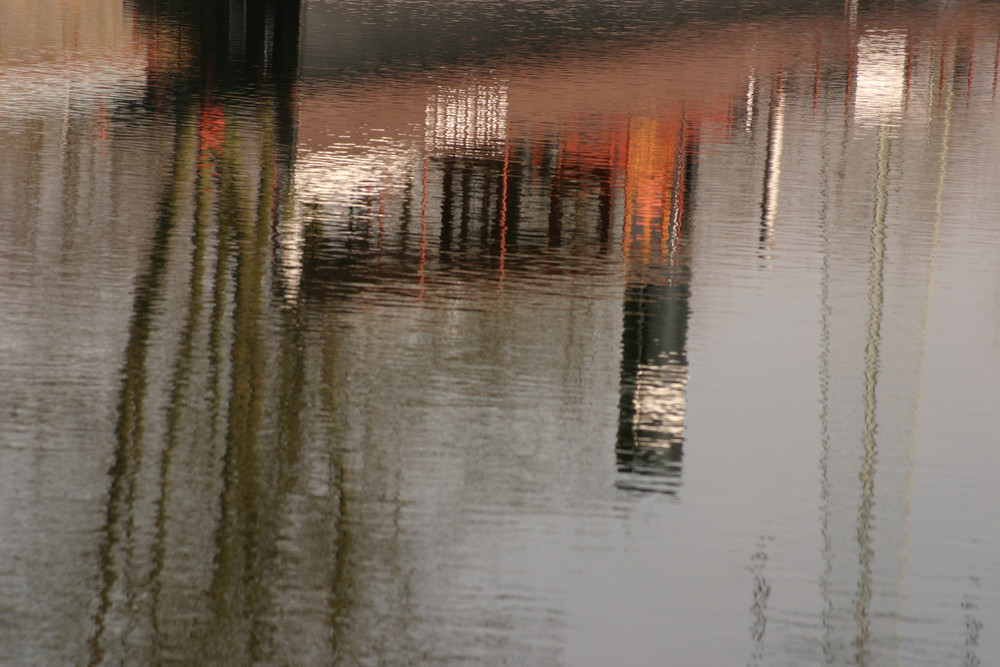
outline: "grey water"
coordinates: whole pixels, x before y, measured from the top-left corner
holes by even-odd
[[[1000,662],[1000,11],[994,2],[772,2],[768,0],[201,0],[0,0],[0,665],[992,665]]]

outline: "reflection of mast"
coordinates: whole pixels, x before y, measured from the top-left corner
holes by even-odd
[[[916,287],[929,289],[931,283],[912,279],[922,264],[885,261],[895,247],[909,254],[917,251],[906,247],[907,237],[887,234],[892,134],[904,100],[905,34],[868,32],[860,37],[853,121],[859,126],[876,123],[874,210],[864,244],[858,230],[844,225],[830,226],[823,217],[824,258],[821,377],[823,552],[825,567],[820,586],[824,601],[824,665],[899,664],[900,657],[899,623],[903,604],[912,463],[924,339],[916,340],[913,334],[924,327],[926,315],[893,305],[912,301],[887,296]],[[933,273],[933,249],[927,259],[927,272]],[[867,292],[856,289],[867,272]]]
[[[616,449],[619,472],[628,474],[619,481],[619,487],[675,493],[680,482],[688,374],[686,347],[690,293],[690,267],[681,242],[688,236],[685,227],[694,157],[686,127],[681,123],[677,129],[639,133],[643,146],[631,146],[627,181],[634,185],[628,195],[636,201],[635,221],[626,219],[626,234],[639,236],[639,252],[630,257],[632,278],[625,288],[619,424]],[[635,239],[625,238],[626,248],[635,246]],[[655,241],[655,247],[649,248],[649,241]]]
[[[775,220],[777,213],[784,134],[784,97],[782,76],[778,75],[772,94],[765,168],[765,177],[761,208],[761,224],[759,238],[759,250],[761,259],[767,260],[772,247]]]
[[[822,588],[828,605],[824,612],[825,640],[825,664],[866,664],[871,654],[870,642],[884,640],[883,633],[873,631],[874,607],[879,606],[882,580],[900,568],[876,568],[876,556],[893,557],[891,553],[879,554],[875,550],[876,527],[874,521],[878,451],[877,431],[878,427],[877,392],[880,369],[885,273],[885,221],[887,202],[889,143],[887,130],[879,128],[875,206],[871,229],[867,305],[867,315],[863,326],[856,307],[846,300],[838,307],[824,304],[823,426],[824,534],[824,557],[827,562]],[[865,329],[861,405],[838,419],[830,419],[831,414],[856,402],[848,397],[851,391],[839,378],[831,379],[831,370],[843,365],[854,366],[850,359],[836,360],[837,348],[854,357],[843,345],[852,338],[850,330],[859,325]],[[853,436],[835,433],[840,426],[855,426],[859,417],[862,423],[860,453],[852,446]],[[833,332],[834,324],[850,321],[854,326]],[[823,292],[825,298],[830,298],[832,289],[827,278]],[[891,532],[896,526],[890,525],[881,529]],[[891,521],[897,517],[884,516]]]

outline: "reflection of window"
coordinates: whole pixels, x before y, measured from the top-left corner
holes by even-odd
[[[902,112],[906,78],[906,31],[893,31],[867,31],[859,39],[857,53],[857,72],[855,98],[855,117],[862,122],[882,122]]]
[[[429,100],[426,111],[427,144],[430,150],[452,151],[456,150],[495,149],[501,147],[506,137],[508,104],[506,86],[500,83],[477,83],[460,88],[442,88]]]

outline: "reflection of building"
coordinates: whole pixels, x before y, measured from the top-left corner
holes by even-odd
[[[147,106],[125,97],[156,130],[131,153],[102,140],[101,98],[76,98],[4,127],[32,127],[1,160],[5,195],[27,181],[45,186],[8,199],[15,257],[36,256],[29,275],[41,295],[72,296],[98,305],[86,314],[46,298],[27,327],[15,313],[5,324],[5,346],[58,362],[42,367],[8,362],[24,400],[6,408],[19,422],[11,438],[57,446],[5,453],[4,531],[2,580],[23,586],[0,618],[0,630],[28,649],[9,662],[404,663],[421,654],[430,664],[486,654],[556,665],[562,654],[561,600],[523,576],[512,542],[522,529],[548,531],[547,518],[611,487],[677,492],[688,413],[688,328],[692,308],[691,228],[696,159],[714,160],[700,133],[735,122],[732,61],[704,88],[679,86],[637,109],[598,99],[590,79],[566,85],[567,106],[594,104],[597,111],[579,123],[549,106],[548,85],[469,75],[414,88],[414,122],[377,135],[381,119],[344,142],[296,147],[295,96],[280,83],[295,78],[296,45],[281,42],[277,25],[299,25],[293,3],[228,2],[222,15],[182,30],[148,34]],[[824,630],[828,663],[894,654],[905,549],[908,393],[886,393],[883,381],[910,388],[919,350],[906,344],[920,314],[891,309],[886,295],[909,284],[884,259],[913,252],[896,270],[923,271],[926,250],[886,222],[893,143],[883,128],[852,166],[829,190],[874,188],[875,215],[832,211],[825,241],[827,363],[824,447]],[[765,173],[764,220],[780,250],[778,194],[813,191],[795,180],[836,163],[836,131],[822,147],[800,141],[809,104],[793,71],[769,99],[768,133],[714,180],[698,171],[698,193],[727,190],[734,200],[716,220],[697,219],[699,297],[710,280],[740,280],[734,259],[755,253],[761,164]],[[602,65],[616,71],[655,61],[645,77],[702,66],[652,49],[650,57]],[[80,367],[105,371],[101,389],[116,400],[117,423],[94,423],[104,405]],[[763,644],[768,587],[758,567],[754,637]],[[834,129],[857,108],[831,93]],[[526,126],[524,107],[561,121]],[[54,393],[67,405],[57,417],[41,410]],[[751,180],[753,196],[732,195],[731,180]],[[34,660],[59,641],[58,660]],[[603,504],[588,525],[603,529]],[[620,474],[609,469],[613,437]],[[44,568],[51,578],[21,576]]]
[[[898,122],[905,100],[906,87],[910,84],[908,77],[907,33],[903,30],[869,30],[859,36],[857,47],[857,67],[854,100],[854,116],[857,121],[876,125],[881,122]]]

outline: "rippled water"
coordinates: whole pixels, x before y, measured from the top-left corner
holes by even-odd
[[[987,665],[1000,662],[1000,518],[996,474],[1000,461],[1000,168],[1000,12],[993,3],[823,3],[504,0],[335,2],[92,0],[0,3],[0,664]]]

